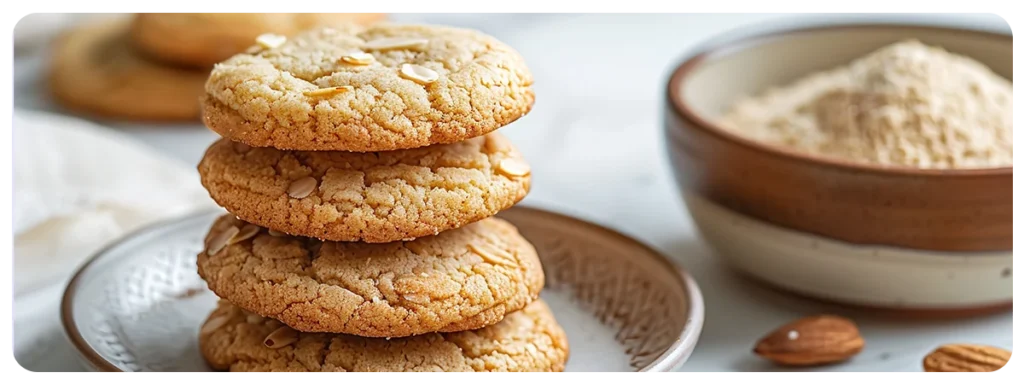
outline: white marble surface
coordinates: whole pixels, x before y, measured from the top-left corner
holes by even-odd
[[[662,97],[668,70],[687,49],[715,34],[754,22],[780,20],[785,15],[398,15],[396,19],[454,24],[482,29],[513,45],[524,55],[536,78],[537,105],[532,113],[502,131],[521,147],[534,169],[534,188],[523,204],[549,208],[612,227],[661,250],[696,275],[706,298],[707,312],[703,336],[684,371],[760,371],[777,369],[749,353],[753,343],[770,329],[804,315],[829,312],[852,316],[860,325],[868,346],[859,356],[846,364],[814,369],[822,371],[919,371],[921,358],[935,346],[949,342],[981,343],[1011,348],[1012,313],[972,319],[925,321],[887,319],[870,313],[813,302],[773,291],[737,276],[718,261],[697,234],[675,188],[666,160],[661,133]],[[15,321],[15,334],[40,335],[45,342],[15,343],[17,359],[33,370],[77,370],[71,349],[54,330],[57,323],[55,306],[60,286],[33,294],[33,308],[20,307]],[[121,126],[114,128],[138,138],[175,157],[195,164],[215,135],[198,125],[182,126]],[[44,52],[36,51],[15,60],[16,107],[53,109],[40,91]],[[917,22],[969,24],[980,28],[1008,30],[1003,21],[993,16],[949,16],[939,19],[904,16],[887,16],[897,20],[911,19]],[[853,16],[876,20],[880,16]]]

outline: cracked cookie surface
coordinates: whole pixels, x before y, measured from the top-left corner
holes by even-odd
[[[368,24],[382,20],[385,14],[373,13],[351,14],[341,13],[143,13],[135,16],[131,30],[131,36],[136,47],[150,55],[166,62],[208,69],[215,64],[245,50],[253,45],[256,38],[263,33],[290,35],[318,26],[346,23]]]
[[[496,132],[462,142],[414,149],[373,153],[330,151],[284,151],[271,148],[255,148],[223,139],[210,146],[198,167],[202,183],[216,202],[243,220],[289,234],[335,241],[390,242],[432,235],[492,216],[522,200],[530,189],[529,169],[522,157],[507,139]],[[306,195],[294,192],[304,185],[312,190]]]
[[[378,24],[369,28],[319,29],[299,34],[282,45],[252,54],[240,54],[216,65],[206,85],[203,114],[205,124],[224,137],[253,146],[295,150],[338,150],[362,152],[404,149],[456,142],[485,134],[517,120],[531,109],[534,101],[533,79],[521,56],[509,46],[489,36],[473,30],[447,27],[419,25]],[[415,72],[436,75],[436,80],[425,84],[402,74],[402,66],[410,64],[422,69]],[[373,58],[363,65],[346,60],[356,51],[370,54]],[[340,87],[337,92],[312,92],[329,87]],[[395,39],[405,40],[406,44],[381,44]]]
[[[537,300],[522,310],[508,315],[502,322],[477,330],[452,333],[435,333],[405,338],[385,339],[321,333],[302,333],[282,328],[281,323],[254,315],[221,301],[202,327],[199,337],[200,350],[207,361],[214,369],[236,371],[346,371],[350,372],[457,371],[563,371],[569,356],[567,337],[544,302]],[[274,349],[263,343],[269,338],[276,342]],[[277,336],[267,337],[276,332]]]
[[[489,218],[463,227],[413,241],[379,244],[332,242],[274,234],[226,215],[216,221],[207,236],[207,249],[197,257],[198,272],[214,293],[244,309],[278,320],[300,331],[342,333],[370,337],[402,337],[433,332],[452,332],[478,328],[499,322],[503,317],[522,308],[537,298],[544,284],[544,274],[535,249],[512,224],[496,218]],[[227,245],[223,234],[233,234],[236,228],[240,230]]]
[[[57,102],[68,108],[81,113],[104,117],[138,120],[197,120],[200,114],[200,102],[207,76],[207,71],[184,69],[151,61],[133,50],[128,37],[129,19],[122,17],[112,17],[88,22],[74,27],[60,36],[54,43],[48,80],[50,92]]]

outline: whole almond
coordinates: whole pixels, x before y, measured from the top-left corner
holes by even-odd
[[[925,372],[990,372],[998,370],[1006,364],[1011,356],[1011,352],[1000,348],[989,346],[965,344],[947,344],[936,349],[924,358],[923,364]]]
[[[832,315],[819,315],[800,319],[782,326],[761,339],[754,348],[754,353],[781,365],[794,366],[808,366],[830,364],[847,360],[860,352],[865,344],[856,325],[849,319]]]

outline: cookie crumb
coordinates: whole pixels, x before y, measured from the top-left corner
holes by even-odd
[[[406,300],[418,304],[425,304],[430,302],[430,297],[424,294],[407,294],[402,297]]]

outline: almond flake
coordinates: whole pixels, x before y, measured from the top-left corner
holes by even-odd
[[[259,36],[256,39],[257,44],[267,49],[271,49],[279,47],[284,44],[288,39],[284,36],[271,33],[267,33]]]
[[[472,243],[468,246],[471,251],[490,263],[508,265],[515,265],[514,258],[512,255],[489,244],[482,244]]]
[[[530,175],[531,170],[529,165],[521,160],[508,158],[510,159],[504,159],[499,162],[497,168],[498,172],[510,177],[520,177]]]
[[[400,71],[400,75],[404,78],[411,80],[419,84],[424,85],[432,83],[438,80],[439,74],[431,69],[421,66],[413,64],[402,64]]]
[[[293,329],[286,326],[281,326],[266,337],[264,341],[264,345],[269,348],[274,349],[282,348],[295,342],[298,340],[298,332]]]
[[[361,66],[365,66],[369,65],[377,59],[372,54],[365,52],[352,52],[341,57],[341,61],[344,62],[350,63],[350,65]]]
[[[347,92],[351,92],[355,89],[351,86],[336,86],[334,87],[330,87],[315,89],[316,90],[303,91],[303,95],[311,97],[328,96]]]
[[[200,334],[205,335],[209,334],[224,326],[228,322],[229,318],[228,316],[219,316],[208,320],[200,329]]]
[[[240,232],[239,228],[232,226],[217,235],[211,239],[207,248],[207,254],[212,256],[220,252],[227,245],[230,240]]]
[[[414,38],[392,37],[390,38],[383,38],[370,41],[364,44],[364,48],[372,50],[382,50],[405,49],[418,49],[424,47],[430,41],[422,38]]]
[[[287,189],[287,193],[291,198],[301,199],[310,195],[317,187],[317,180],[312,177],[305,177],[292,182]]]
[[[246,240],[253,237],[258,234],[261,229],[260,227],[252,224],[245,224],[239,232],[228,241],[229,245],[238,243]]]

